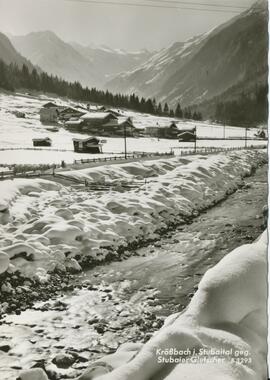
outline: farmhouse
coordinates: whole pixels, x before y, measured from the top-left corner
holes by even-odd
[[[47,123],[49,122],[54,123],[58,121],[59,111],[60,111],[62,107],[52,102],[47,102],[49,103],[44,104],[42,108],[40,110],[40,121],[46,123]]]
[[[139,132],[137,128],[133,125],[132,119],[128,117],[120,117],[115,120],[111,120],[103,125],[102,128],[102,132],[108,135],[114,136],[115,135],[119,135],[123,136],[124,134],[127,136],[131,137],[138,136]]]
[[[91,136],[85,139],[73,138],[74,151],[76,152],[83,153],[102,153],[102,145],[103,145],[100,139],[96,137]]]
[[[161,125],[158,123],[157,122],[156,126],[149,126],[145,128],[145,134],[152,137],[162,138],[169,139],[177,139],[178,134],[179,132],[177,126],[175,122],[172,122],[169,126],[166,122],[166,124]]]
[[[66,121],[70,120],[72,118],[79,118],[83,115],[87,113],[87,110],[83,110],[70,107],[67,107],[59,111],[59,120]]]
[[[117,117],[112,114],[108,112],[89,112],[81,116],[81,120],[83,120],[85,125],[90,126],[99,126],[104,124],[112,120],[117,120]]]
[[[52,142],[52,140],[48,137],[44,137],[46,138],[36,138],[32,139],[33,143],[33,146],[51,146]]]
[[[182,141],[191,142],[196,140],[196,126],[190,125],[191,126],[186,126],[180,125],[182,126],[178,126],[178,138],[180,142]]]

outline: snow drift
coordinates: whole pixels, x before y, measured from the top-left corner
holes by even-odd
[[[214,380],[218,379],[227,380],[263,380],[267,378],[266,356],[267,352],[267,234],[266,230],[257,242],[239,247],[226,256],[215,266],[206,272],[200,283],[196,293],[185,311],[168,317],[163,327],[143,346],[138,349],[138,345],[130,343],[119,348],[115,354],[106,357],[95,363],[81,376],[78,380],[88,380],[96,378],[100,380],[173,380],[188,379],[201,380],[205,379]],[[112,372],[106,375],[100,375],[108,370],[115,368]]]
[[[0,182],[1,207],[0,212],[0,244],[2,272],[6,271],[7,255],[12,265],[11,270],[19,270],[26,276],[33,276],[33,271],[43,281],[44,273],[57,269],[65,272],[66,268],[80,270],[80,263],[102,261],[108,254],[118,256],[120,247],[124,248],[143,240],[158,238],[162,230],[169,225],[180,223],[196,215],[201,211],[213,205],[241,186],[243,176],[251,174],[254,168],[266,161],[266,152],[262,150],[247,150],[209,156],[195,156],[187,158],[176,158],[114,165],[68,172],[64,174],[83,182],[85,179],[90,182],[115,184],[104,191],[87,190],[83,187],[63,186],[54,182],[40,179],[18,179]],[[132,183],[132,187],[126,190],[122,183]]]

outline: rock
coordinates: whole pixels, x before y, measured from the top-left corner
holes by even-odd
[[[68,259],[65,263],[66,269],[67,267],[70,271],[70,272],[74,273],[79,272],[82,270],[81,266],[79,264],[76,259],[72,258],[70,259]]]
[[[101,320],[100,319],[98,316],[94,316],[88,320],[87,323],[90,325],[97,323]]]
[[[5,252],[1,251],[0,252],[0,274],[5,273],[9,266],[9,257]]]
[[[2,351],[6,353],[7,352],[12,348],[7,344],[3,344],[1,345],[0,346],[0,351]]]
[[[63,368],[65,369],[70,367],[74,363],[76,359],[70,354],[58,354],[52,361],[52,363],[56,365],[59,368]]]
[[[40,368],[33,368],[35,369],[26,370],[20,373],[18,380],[48,380],[48,378],[45,372]]]
[[[106,326],[104,324],[100,323],[96,325],[95,324],[95,329],[99,334],[103,334],[105,331]]]
[[[1,292],[10,293],[12,293],[13,290],[10,284],[10,283],[7,282],[6,284],[4,283],[1,287]]]

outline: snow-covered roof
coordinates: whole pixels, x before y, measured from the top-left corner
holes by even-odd
[[[183,132],[185,131],[189,131],[191,132],[196,130],[196,126],[192,125],[188,125],[176,124],[177,127],[179,131]]]
[[[45,137],[43,138],[33,138],[32,141],[52,141],[49,137]]]
[[[58,107],[58,105],[52,102],[49,102],[45,104],[44,103],[43,108],[51,108]]]
[[[61,109],[61,114],[67,112],[73,112],[78,114],[82,114],[87,113],[87,110],[82,110],[71,107],[68,107],[64,108],[62,111]]]
[[[131,119],[127,117],[118,117],[117,119],[111,120],[105,124],[103,125],[106,126],[120,126],[124,123],[128,123],[131,127],[135,128],[133,124]]]
[[[108,112],[89,112],[84,115],[82,116],[81,117],[82,120],[99,119],[104,119],[110,115],[113,117],[115,117],[114,115]]]
[[[83,120],[79,120],[81,119],[77,120],[70,120],[65,123],[65,124],[70,126],[75,125],[73,126],[80,125],[83,123]]]
[[[95,140],[99,142],[100,140],[100,139],[94,136],[90,136],[86,138],[74,138],[71,140],[78,142],[87,142],[93,140]]]

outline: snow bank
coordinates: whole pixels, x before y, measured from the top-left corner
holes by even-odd
[[[165,380],[193,379],[198,380],[208,379],[213,380],[219,379],[226,380],[262,380],[267,378],[267,342],[266,338],[267,324],[267,233],[266,230],[257,242],[239,247],[226,256],[215,266],[206,272],[200,283],[196,293],[185,311],[171,316],[165,321],[165,325],[139,351],[137,346],[119,349],[114,355],[103,358],[92,366],[79,379],[91,379],[90,373],[100,365],[99,373],[108,371],[104,364],[109,364],[114,370],[110,374],[93,377],[102,380]],[[132,350],[135,357],[130,361],[130,354]],[[122,355],[125,350],[127,355]]]
[[[0,250],[9,256],[10,262],[26,276],[31,276],[34,270],[39,272],[42,267],[46,271],[57,269],[63,271],[67,268],[80,269],[79,263],[104,260],[109,253],[118,256],[117,250],[120,246],[125,248],[130,244],[137,244],[140,240],[158,238],[161,230],[169,225],[183,222],[186,218],[190,218],[224,198],[241,185],[243,176],[250,174],[254,168],[266,160],[266,152],[249,150],[209,156],[197,156],[186,158],[177,158],[113,165],[68,172],[63,174],[84,181],[117,184],[104,191],[86,191],[84,187],[63,186],[50,181],[35,179],[16,179],[12,181],[1,181],[0,186],[1,202],[4,206],[0,216]],[[132,182],[132,187],[127,190],[121,185]]]

